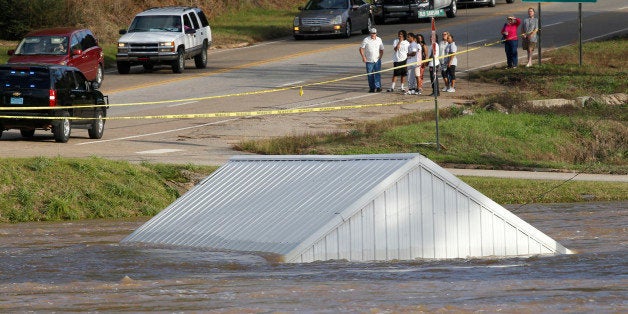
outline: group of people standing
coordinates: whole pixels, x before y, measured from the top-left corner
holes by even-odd
[[[435,74],[441,72],[446,85],[443,91],[455,92],[455,71],[457,64],[456,52],[457,48],[453,37],[447,32],[443,32],[443,41],[436,45],[436,49],[432,49],[431,45],[426,45],[424,36],[420,34],[408,33],[404,30],[400,30],[397,37],[393,42],[393,73],[391,87],[386,91],[393,92],[397,86],[397,81],[399,80],[399,91],[409,94],[421,95],[423,91],[423,80],[425,69],[429,67],[430,78],[432,85],[432,94],[438,94],[438,82]],[[366,65],[367,76],[369,85],[369,92],[382,92],[381,77],[381,60],[384,50],[383,42],[377,35],[377,31],[374,27],[370,32],[370,36],[364,39],[359,50],[361,56]],[[429,58],[430,62],[423,62]],[[440,59],[442,55],[446,57]],[[443,66],[441,71],[441,61]]]
[[[518,65],[518,52],[517,52],[519,36],[518,28],[522,23],[521,19],[512,16],[508,16],[506,22],[502,28],[501,33],[502,33],[507,61],[507,68],[516,68]],[[532,8],[528,8],[528,17],[523,22],[521,38],[522,36],[522,47],[527,53],[527,62],[526,67],[530,67],[532,64],[532,55],[537,43],[538,20],[535,16],[535,10]]]
[[[455,92],[457,59],[456,55],[458,50],[453,35],[446,31],[442,33],[442,40],[438,42],[438,34],[434,41],[439,44],[426,45],[424,36],[420,34],[408,33],[404,30],[400,30],[393,42],[393,73],[391,86],[387,91],[394,92],[399,78],[399,91],[409,94],[416,94],[421,95],[423,91],[423,77],[426,66],[429,70],[432,92],[430,96],[439,94],[437,74],[440,73],[446,86],[441,91],[448,92]],[[363,61],[366,65],[366,70],[370,93],[382,91],[381,78],[381,61],[384,51],[384,45],[381,39],[377,35],[377,29],[371,28],[369,37],[364,39],[359,49]],[[507,68],[513,68],[518,66],[518,59],[517,50],[519,37],[518,28],[521,23],[521,19],[509,15],[501,31],[507,59]],[[528,17],[523,21],[522,48],[528,52],[527,68],[532,65],[532,55],[537,43],[538,21],[534,16],[535,12],[533,8],[528,8]],[[428,58],[430,62],[422,62]],[[405,85],[407,76],[407,90]]]

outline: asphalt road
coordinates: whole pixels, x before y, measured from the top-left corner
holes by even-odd
[[[50,156],[80,157],[93,156],[122,160],[193,164],[220,165],[237,152],[230,146],[243,140],[343,128],[347,122],[369,119],[378,119],[414,110],[434,108],[433,97],[385,94],[368,94],[363,65],[358,54],[358,45],[365,36],[357,33],[348,39],[328,38],[298,41],[288,38],[247,47],[223,50],[210,50],[207,69],[196,69],[190,59],[183,74],[173,74],[169,68],[159,68],[147,74],[141,67],[133,68],[130,75],[119,75],[115,71],[107,71],[102,89],[113,105],[109,111],[103,140],[89,140],[86,130],[75,129],[69,142],[65,144],[55,143],[50,132],[38,131],[33,139],[23,139],[17,130],[5,131],[2,137],[0,157]],[[493,8],[460,8],[456,19],[440,18],[436,20],[437,34],[445,30],[454,34],[459,50],[471,50],[459,58],[458,72],[460,76],[479,68],[505,64],[503,45],[484,46],[500,39],[499,31],[507,15],[526,16],[528,7],[537,8],[538,4],[529,2],[508,4],[503,1]],[[624,0],[605,0],[583,5],[583,40],[628,33],[627,7]],[[578,3],[542,3],[542,49],[549,49],[578,42]],[[136,117],[160,115],[203,114],[223,112],[251,112],[280,109],[301,109],[334,106],[373,104],[385,104],[398,101],[403,104],[360,109],[259,116],[240,115],[208,118],[161,118],[141,119]],[[386,46],[384,69],[391,67],[392,40],[400,28],[430,37],[430,23],[390,23],[376,26]],[[438,100],[441,107],[451,104],[465,93],[479,93],[474,85],[458,84],[456,95],[444,95]],[[388,86],[392,74],[388,72],[382,75],[384,86]],[[298,86],[303,86],[303,96],[300,95]],[[522,58],[525,54],[521,49],[518,55]]]

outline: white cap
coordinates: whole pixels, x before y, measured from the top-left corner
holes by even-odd
[[[371,28],[370,31],[370,33],[375,34],[377,33],[377,29],[375,28]]]

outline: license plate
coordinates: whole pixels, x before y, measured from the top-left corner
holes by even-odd
[[[320,27],[310,27],[309,31],[316,32],[320,30]]]
[[[10,104],[15,105],[23,105],[24,103],[23,97],[11,97],[10,100]]]

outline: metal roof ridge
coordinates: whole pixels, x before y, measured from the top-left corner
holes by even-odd
[[[365,160],[411,160],[422,155],[418,153],[399,153],[397,154],[383,154],[371,155],[367,154],[361,155],[240,155],[232,156],[229,161],[239,162],[246,161],[305,161],[309,160],[316,161],[323,161],[327,160],[332,161],[342,161]]]

